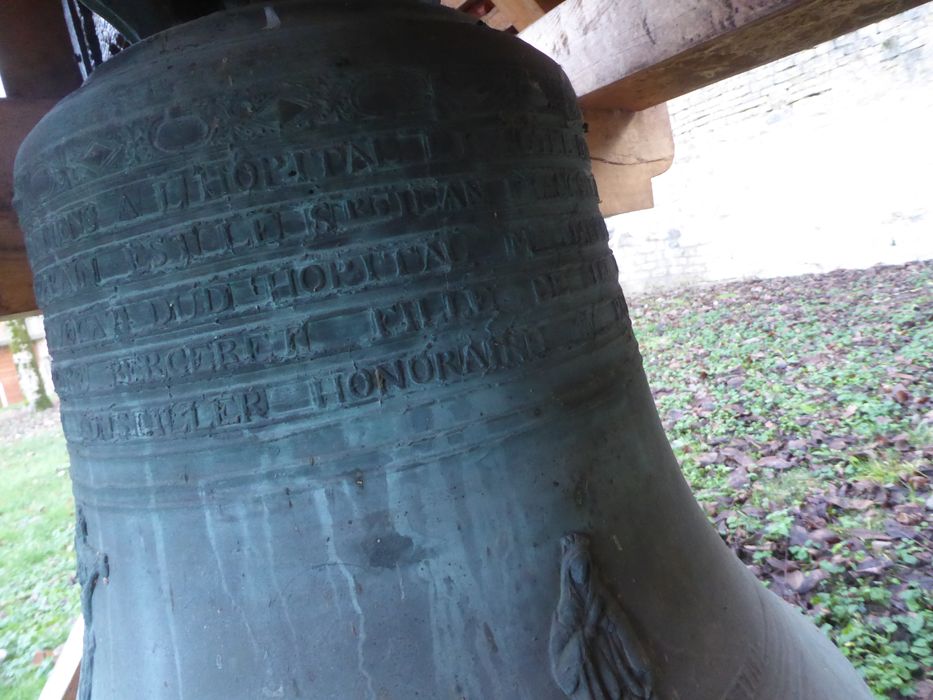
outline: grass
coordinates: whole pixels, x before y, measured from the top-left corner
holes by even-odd
[[[0,699],[5,700],[36,700],[53,661],[52,654],[64,641],[79,610],[79,591],[73,580],[73,504],[67,472],[68,457],[61,432],[52,431],[15,441],[7,440],[0,447],[0,594],[0,649],[5,650],[6,657],[0,664]]]

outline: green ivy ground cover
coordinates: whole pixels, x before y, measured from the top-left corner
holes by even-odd
[[[690,484],[723,539],[767,586],[808,613],[832,637],[864,675],[879,698],[933,698],[933,399],[933,262],[894,267],[730,284],[636,298],[631,304],[635,328],[661,416]]]

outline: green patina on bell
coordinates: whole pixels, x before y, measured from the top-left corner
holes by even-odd
[[[54,360],[78,509],[77,549],[86,628],[82,698],[224,700],[238,698],[548,700],[562,698],[741,698],[767,700],[870,697],[854,670],[817,630],[758,584],[706,523],[675,463],[650,397],[600,213],[574,94],[558,66],[520,41],[442,7],[372,1],[279,3],[216,14],[153,35],[107,63],[41,122],[20,150],[16,171],[17,199]]]

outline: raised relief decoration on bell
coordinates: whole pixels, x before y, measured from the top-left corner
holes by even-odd
[[[654,698],[652,676],[643,650],[627,616],[595,572],[590,551],[590,538],[585,534],[573,533],[562,537],[561,586],[559,602],[553,617],[550,635],[550,656],[552,673],[556,682],[568,697],[574,700],[638,700]]]
[[[89,541],[88,524],[83,509],[78,507],[76,521],[75,546],[77,562],[77,577],[81,590],[81,604],[84,623],[84,632],[83,653],[81,661],[80,680],[78,700],[90,700],[97,637],[93,617],[93,598],[99,584],[109,582],[110,570],[109,556],[96,550]]]

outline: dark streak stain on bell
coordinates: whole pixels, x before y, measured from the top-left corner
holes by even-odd
[[[16,170],[17,201],[49,337],[81,522],[77,547],[88,627],[83,698],[221,700],[236,698],[554,700],[561,698],[868,698],[855,672],[820,634],[758,585],[709,528],[678,471],[651,400],[601,217],[575,97],[559,67],[512,36],[488,30],[449,10],[418,2],[280,2],[217,14],[157,34],[118,55],[42,121],[20,150]]]

